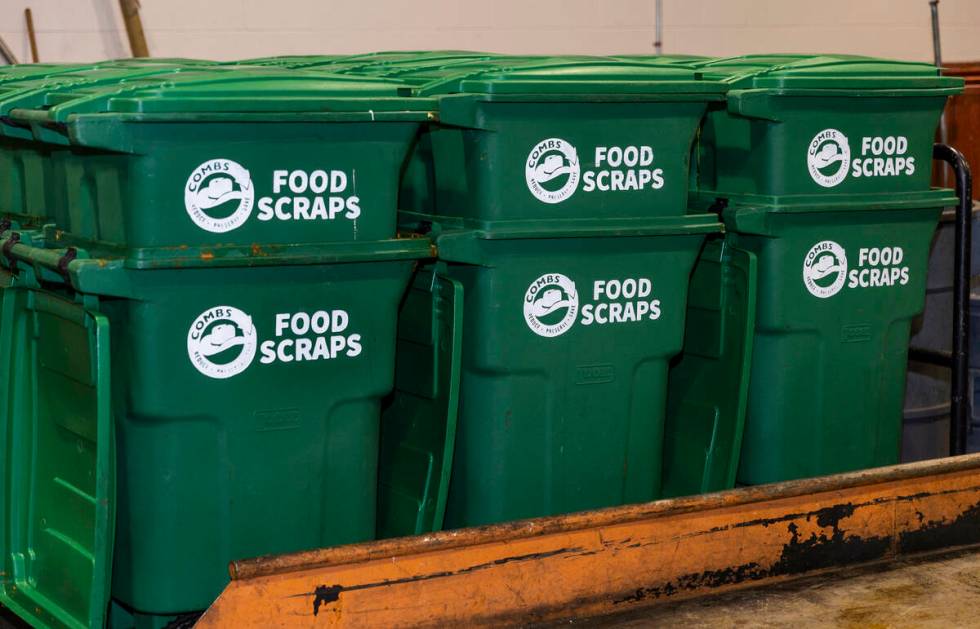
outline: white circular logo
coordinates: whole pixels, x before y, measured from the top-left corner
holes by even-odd
[[[255,356],[257,347],[257,335],[251,317],[239,309],[228,306],[216,306],[206,311],[196,318],[189,329],[187,340],[188,354],[194,367],[203,374],[212,378],[221,379],[229,378],[240,373],[249,367]]]
[[[249,171],[236,162],[225,159],[213,159],[201,164],[189,175],[185,188],[185,208],[191,219],[201,228],[214,233],[225,233],[240,227],[249,217],[253,209],[254,191],[250,178]]]
[[[534,333],[546,337],[555,337],[567,332],[577,319],[579,303],[575,285],[565,274],[549,273],[538,277],[527,289],[524,300],[524,319]]]
[[[848,140],[844,134],[835,129],[825,129],[815,136],[808,147],[807,156],[807,162],[810,175],[817,184],[824,187],[833,187],[841,183],[847,176],[851,158]]]
[[[580,178],[580,166],[576,150],[571,144],[559,138],[549,138],[537,143],[530,152],[526,164],[526,180],[529,190],[537,199],[550,204],[560,203],[574,194],[578,186]]]
[[[826,240],[817,243],[810,249],[804,258],[803,269],[803,277],[804,283],[809,292],[819,298],[828,298],[838,293],[843,287],[846,280],[848,264],[845,250],[837,242]]]

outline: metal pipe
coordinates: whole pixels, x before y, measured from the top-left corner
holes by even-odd
[[[121,10],[133,57],[150,57],[139,11],[140,7],[139,0],[119,0]]]
[[[30,8],[25,8],[24,12],[32,62],[35,63],[39,62],[39,57],[37,45],[35,29],[33,20],[32,11]]]
[[[940,29],[938,9],[939,0],[930,0],[931,27],[932,35],[934,58],[934,65],[941,70],[942,64]],[[938,143],[946,144],[948,140],[948,133],[945,113],[945,109],[941,115],[939,124]],[[942,186],[949,186],[949,173],[943,168],[942,175]]]
[[[662,54],[663,34],[663,5],[662,0],[655,0],[655,39],[654,44],[655,54],[659,55]]]
[[[2,37],[0,37],[0,54],[8,64],[13,65],[17,64],[18,62],[17,58]]]
[[[950,454],[965,454],[967,433],[969,429],[969,331],[970,319],[969,314],[972,232],[971,226],[972,214],[972,178],[969,165],[961,153],[948,145],[935,144],[933,158],[948,163],[953,170],[959,202],[956,209],[954,228],[954,248],[953,309],[951,367],[951,403]]]

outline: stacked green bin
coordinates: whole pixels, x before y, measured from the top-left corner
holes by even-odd
[[[53,203],[51,196],[54,183],[50,172],[62,148],[55,149],[35,140],[31,128],[24,126],[4,125],[0,130],[0,210],[4,224],[27,228],[37,228],[51,220],[49,208]],[[108,62],[87,66],[76,66],[56,74],[31,75],[25,71],[19,78],[7,80],[0,76],[0,116],[7,116],[14,108],[39,108],[46,105],[45,98],[51,91],[70,87],[114,85],[135,78],[177,72],[194,67],[194,63],[188,60],[160,61],[142,60],[142,63]]]
[[[19,226],[22,221],[28,226],[40,224],[35,218],[36,208],[43,205],[44,187],[36,188],[31,182],[37,180],[37,173],[41,167],[36,152],[29,149],[25,150],[25,143],[11,138],[5,134],[0,140],[0,235],[12,226]],[[0,89],[5,93],[19,82],[43,79],[91,68],[80,64],[23,64],[0,68]],[[0,287],[4,283],[0,279]]]
[[[50,220],[49,211],[53,189],[53,182],[50,173],[60,152],[35,141],[29,128],[5,125],[0,127],[0,235],[12,228],[37,230]],[[184,65],[145,60],[126,70],[126,61],[88,65],[72,64],[55,65],[43,64],[12,66],[0,72],[0,117],[7,115],[12,108],[32,105],[52,87],[94,83],[117,83],[130,77],[177,71]],[[5,269],[0,269],[0,304],[2,304],[4,290],[10,285],[11,277]]]
[[[726,107],[710,111],[698,142],[694,206],[720,211],[726,226],[725,248],[742,262],[724,264],[727,273],[741,274],[757,265],[758,285],[753,339],[742,339],[752,351],[738,483],[755,484],[893,464],[899,462],[903,396],[910,321],[923,307],[927,251],[941,208],[956,201],[949,190],[929,190],[933,135],[946,98],[962,89],[961,79],[941,77],[934,65],[842,56],[762,56],[715,60],[694,64],[708,75],[724,79],[730,86]],[[714,353],[694,352],[715,365],[695,367],[672,381],[679,411],[672,417],[674,448],[680,460],[666,473],[675,475],[675,494],[725,488],[735,480],[732,453],[737,447],[740,406],[732,403],[731,391],[743,389],[744,356],[733,342],[715,345]],[[691,380],[709,369],[722,385],[705,391],[703,399],[691,402]],[[710,424],[714,412],[714,429],[727,430],[732,438],[718,446]],[[725,474],[711,473],[711,456],[721,457]],[[684,456],[706,451],[707,457]]]
[[[161,626],[171,616],[206,608],[226,583],[230,559],[366,540],[374,537],[380,400],[392,388],[397,308],[416,260],[430,253],[427,240],[397,238],[395,213],[399,171],[420,124],[431,116],[431,101],[405,98],[397,82],[266,71],[192,72],[129,81],[119,86],[79,86],[51,91],[40,109],[12,109],[8,123],[29,126],[40,142],[66,148],[56,227],[48,229],[43,241],[3,239],[4,265],[16,264],[16,277],[3,306],[0,345],[15,362],[0,379],[6,389],[0,414],[5,455],[0,550],[7,578],[0,598],[21,616],[40,624],[102,625],[111,588],[116,625]]]
[[[389,69],[389,74],[415,86],[417,94],[439,98],[439,120],[424,131],[402,183],[402,222],[412,229],[431,230],[439,260],[419,272],[400,315],[396,393],[383,418],[381,535],[407,534],[444,526],[459,527],[655,499],[660,493],[661,439],[668,360],[681,348],[688,277],[705,235],[721,229],[714,215],[686,216],[689,150],[707,103],[721,98],[723,87],[684,69],[596,58],[496,58],[467,61],[424,58]],[[452,469],[448,495],[441,490]],[[385,72],[377,66],[352,72]]]
[[[49,209],[54,205],[53,196],[58,188],[52,174],[58,167],[60,157],[68,152],[64,147],[55,147],[36,141],[30,128],[26,126],[2,125],[0,129],[0,236],[10,228],[36,230],[53,219]],[[0,117],[7,116],[12,109],[43,106],[46,94],[51,90],[84,85],[89,86],[118,84],[132,78],[176,72],[194,65],[192,60],[164,60],[132,60],[110,61],[91,65],[37,66],[15,66],[6,72],[0,73]],[[0,269],[0,303],[2,303],[4,289],[10,284],[10,274],[4,269]]]

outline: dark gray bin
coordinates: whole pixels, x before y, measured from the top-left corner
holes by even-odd
[[[948,455],[950,380],[950,369],[909,361],[904,413],[902,461],[906,462],[940,457]],[[949,352],[951,348],[953,258],[955,209],[947,209],[932,240],[928,266],[926,302],[923,313],[912,322],[911,347]],[[980,289],[980,203],[975,203],[973,209],[973,237],[974,245],[971,259],[972,285]],[[980,369],[980,302],[971,301],[972,310],[971,325],[971,368]],[[974,388],[973,421],[980,421],[980,391]],[[971,374],[974,387],[980,387],[979,370]],[[969,446],[973,444],[979,434],[971,434]],[[970,431],[976,433],[980,428]]]

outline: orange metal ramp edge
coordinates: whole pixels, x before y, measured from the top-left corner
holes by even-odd
[[[234,562],[231,566],[232,581],[200,621],[198,627],[295,627],[328,626],[376,627],[521,624],[603,614],[664,601],[774,582],[836,568],[980,542],[980,454],[952,458],[569,515]]]

